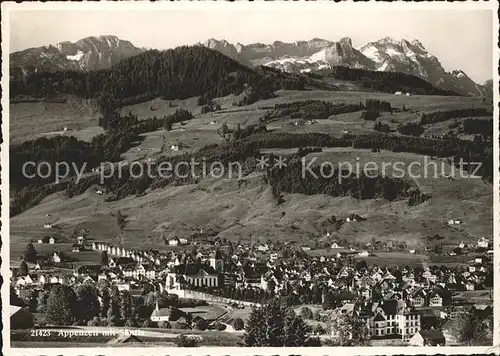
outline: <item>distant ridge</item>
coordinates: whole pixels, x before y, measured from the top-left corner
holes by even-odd
[[[442,90],[468,96],[482,96],[491,99],[493,95],[492,90],[492,79],[482,84],[475,83],[467,74],[460,70],[446,72],[436,57],[427,52],[422,43],[416,39],[411,41],[405,39],[398,41],[388,37],[364,45],[359,48],[354,48],[350,37],[345,37],[336,42],[318,38],[314,38],[308,41],[298,41],[291,43],[276,41],[271,44],[256,43],[245,45],[238,43],[234,45],[225,40],[210,39],[194,46],[206,47],[221,53],[250,68],[263,65],[291,73],[323,73],[337,66],[385,72],[399,72],[416,76]],[[123,60],[143,53],[147,49],[134,46],[131,42],[122,40],[115,36],[91,36],[73,43],[68,41],[49,46],[33,48],[10,54],[11,79],[25,78],[29,74],[39,72],[54,72],[60,70],[75,70],[89,71],[109,68]]]
[[[224,40],[220,41],[213,39],[198,44],[214,49],[245,64],[270,66],[289,72],[313,72],[338,65],[371,70],[400,72],[417,76],[442,89],[459,93],[466,96],[481,96],[492,97],[492,87],[489,81],[483,84],[477,84],[462,71],[456,70],[447,73],[437,58],[428,52],[420,41],[416,39],[409,41],[405,39],[398,41],[388,37],[364,45],[356,49],[352,45],[352,41],[349,37],[345,37],[336,42],[317,38],[307,41],[299,41],[291,43],[287,43],[276,41],[271,44],[258,43],[246,45],[239,44],[233,45]]]

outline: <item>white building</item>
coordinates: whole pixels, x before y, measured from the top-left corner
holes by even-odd
[[[174,246],[187,245],[188,243],[187,239],[182,238],[178,238],[176,237],[168,241],[169,245],[170,246]]]
[[[262,245],[259,245],[257,248],[259,251],[264,252],[268,251],[269,249],[268,245],[266,244]]]
[[[160,309],[157,302],[156,301],[156,306],[152,313],[150,317],[151,320],[155,322],[160,322],[169,321],[170,312],[170,308],[162,308]]]
[[[188,284],[199,287],[203,286],[210,287],[218,287],[218,282],[219,280],[218,275],[214,275],[207,273],[205,270],[201,269],[193,274],[185,274],[167,273],[166,280],[166,290],[178,290],[182,289],[181,280],[183,280]]]
[[[394,300],[389,300],[374,304],[372,308],[372,316],[368,321],[371,337],[383,337],[387,335],[394,335],[406,342],[407,342],[420,330],[421,326],[420,314],[417,313],[406,307],[406,303],[404,301]]]
[[[488,248],[489,244],[489,240],[483,237],[482,237],[478,240],[477,244],[478,248]]]

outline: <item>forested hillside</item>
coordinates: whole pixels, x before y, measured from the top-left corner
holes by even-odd
[[[393,93],[398,91],[407,92],[412,94],[425,95],[443,95],[460,96],[458,93],[437,88],[430,83],[416,76],[411,75],[398,72],[373,71],[369,70],[337,66],[329,70],[325,70],[322,74],[336,78],[334,79],[349,81],[357,84],[365,88],[377,91]]]
[[[12,81],[10,89],[11,97],[23,96],[32,97],[51,97],[61,95],[74,95],[87,98],[99,98],[103,110],[148,100],[155,97],[161,97],[165,99],[183,99],[206,94],[212,97],[224,96],[232,93],[239,94],[250,85],[260,98],[268,98],[274,91],[283,88],[304,90],[304,78],[266,69],[254,70],[246,67],[218,52],[202,47],[184,47],[163,51],[152,50],[127,59],[108,69],[87,72],[75,71],[60,71],[52,73],[42,72],[32,74],[25,79]]]

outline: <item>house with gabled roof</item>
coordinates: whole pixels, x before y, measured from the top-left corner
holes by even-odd
[[[424,288],[422,287],[416,287],[409,292],[408,299],[409,304],[414,307],[422,307],[426,305],[427,294]]]
[[[30,286],[34,284],[36,280],[36,275],[29,275],[18,277],[15,284],[17,286]]]
[[[155,322],[169,321],[171,312],[170,308],[160,308],[158,307],[158,303],[156,303],[156,306],[152,313],[150,317],[151,320]]]
[[[428,296],[428,302],[429,306],[436,307],[438,306],[449,305],[451,304],[451,293],[448,291],[442,288],[434,287],[429,291]]]
[[[371,278],[375,281],[380,281],[382,278],[382,274],[379,272],[378,271],[374,271],[371,276]]]
[[[64,259],[64,254],[62,252],[58,251],[54,251],[52,255],[52,261],[55,263],[59,263],[63,261]]]
[[[82,285],[85,284],[90,284],[94,285],[96,282],[96,280],[90,276],[86,276],[81,279],[81,283]]]
[[[367,285],[364,285],[357,290],[358,295],[368,300],[370,300],[372,297],[372,287]]]
[[[383,300],[402,300],[403,298],[402,293],[397,291],[389,290],[390,291],[386,291],[383,295]]]
[[[487,239],[484,236],[479,239],[478,238],[477,247],[480,248],[488,248],[489,244],[489,240]]]
[[[421,330],[416,333],[409,341],[409,346],[444,346],[446,342],[445,337],[440,329],[429,329],[427,330]]]

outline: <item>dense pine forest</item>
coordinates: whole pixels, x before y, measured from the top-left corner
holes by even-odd
[[[463,123],[463,132],[467,134],[482,135],[489,137],[493,137],[493,120],[487,120],[468,118]]]
[[[329,102],[317,100],[307,100],[305,101],[299,101],[288,103],[282,103],[274,105],[274,110],[270,113],[269,118],[277,118],[286,116],[290,116],[292,118],[301,118],[305,120],[317,120],[328,119],[328,116],[359,111],[366,107],[361,103],[357,104],[336,104]]]
[[[493,115],[492,111],[488,111],[487,109],[483,108],[472,108],[470,109],[462,109],[443,111],[438,111],[427,113],[422,113],[421,118],[421,125],[427,125],[432,124],[448,120],[453,118],[470,117],[478,117],[483,116],[487,117]]]
[[[280,192],[295,193],[299,193],[309,195],[324,194],[332,196],[349,196],[359,199],[369,199],[382,198],[392,201],[398,199],[409,199],[408,204],[411,206],[419,204],[430,198],[410,183],[401,179],[377,176],[378,177],[369,177],[362,174],[358,176],[351,172],[339,172],[331,167],[325,167],[321,175],[320,165],[314,165],[310,168],[313,173],[302,176],[303,172],[302,163],[297,159],[292,159],[286,167],[280,169],[276,168],[267,170],[267,179],[272,188],[274,198],[280,203],[282,198]],[[340,175],[342,177],[341,181],[337,180]]]

